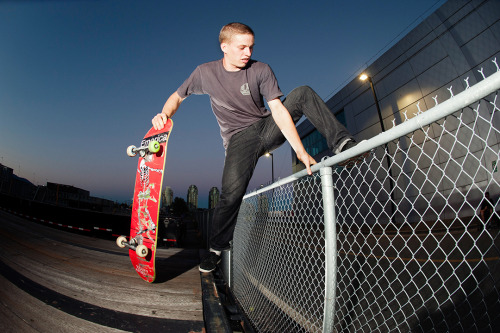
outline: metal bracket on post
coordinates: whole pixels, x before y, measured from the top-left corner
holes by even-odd
[[[335,204],[333,187],[332,168],[330,167],[322,167],[320,172],[322,187],[324,218],[325,240],[325,292],[323,324],[323,332],[333,332],[333,324],[335,312],[337,264],[337,242],[336,223]]]

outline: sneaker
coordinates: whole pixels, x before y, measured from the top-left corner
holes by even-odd
[[[221,260],[221,256],[218,255],[214,252],[210,252],[207,256],[203,258],[201,264],[200,262],[199,271],[202,272],[207,273],[215,270],[217,265]]]
[[[341,153],[342,152],[349,150],[351,148],[355,147],[357,144],[357,142],[353,140],[348,140],[343,146],[341,149]]]
[[[356,145],[356,141],[353,140],[348,138],[349,139],[344,140],[337,148],[334,152],[336,155],[342,152],[343,151],[347,150],[349,148],[344,148],[348,145],[351,147]]]
[[[363,153],[353,157],[340,163],[339,162],[339,166],[349,168],[363,161],[370,153],[369,151]],[[348,140],[348,141],[344,143],[340,149],[340,152],[344,152],[354,147],[358,144],[356,141],[352,140]],[[362,142],[365,141],[364,139]]]

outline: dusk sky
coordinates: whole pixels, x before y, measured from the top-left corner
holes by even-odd
[[[45,185],[47,181],[70,185],[89,190],[91,195],[121,202],[132,198],[137,159],[126,156],[126,146],[138,144],[151,125],[151,118],[161,110],[165,101],[199,64],[222,58],[217,35],[224,24],[235,21],[250,25],[257,36],[253,59],[268,63],[276,74],[280,87],[285,95],[299,85],[310,85],[325,101],[442,4],[445,0],[297,1],[272,0],[262,1],[94,1],[89,0],[49,1],[0,1],[0,162],[37,185]],[[206,209],[210,187],[217,186],[220,190],[224,153],[218,126],[210,107],[208,96],[192,96],[186,99],[173,119],[174,127],[169,141],[164,184],[173,188],[174,195],[186,199],[188,185],[195,184],[199,191],[199,207]],[[291,147],[286,143],[274,153],[275,178],[291,175]],[[254,189],[271,181],[271,159],[262,157],[248,189]]]

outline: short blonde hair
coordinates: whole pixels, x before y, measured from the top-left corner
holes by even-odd
[[[234,22],[232,22],[222,27],[222,28],[219,35],[219,42],[221,43],[230,41],[233,36],[237,34],[249,34],[253,36],[254,36],[254,33],[252,29],[248,26],[242,23]]]

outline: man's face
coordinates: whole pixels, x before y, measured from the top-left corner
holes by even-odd
[[[254,36],[250,34],[237,34],[232,37],[230,41],[228,42],[221,43],[221,48],[224,54],[223,63],[226,70],[231,71],[237,71],[245,67],[249,61],[251,57],[253,49],[254,43]]]

